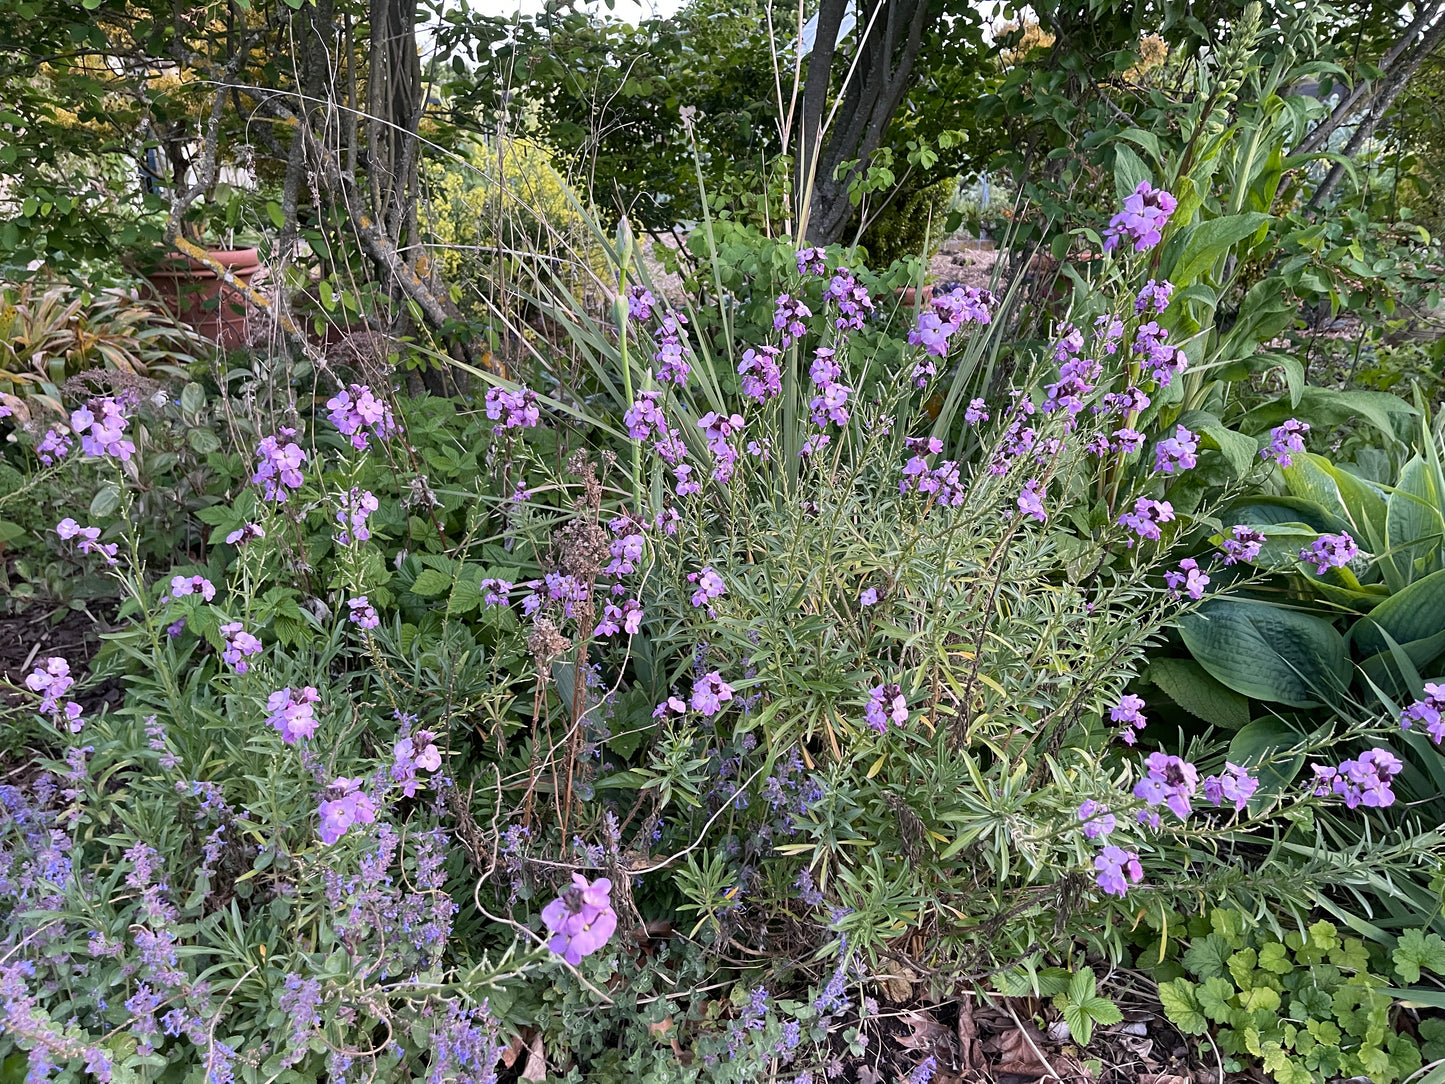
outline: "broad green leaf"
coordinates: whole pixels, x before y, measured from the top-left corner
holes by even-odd
[[[449,589],[452,583],[452,577],[448,574],[432,568],[426,568],[419,573],[411,589],[413,593],[426,597],[437,595]]]
[[[1252,722],[1238,732],[1231,741],[1228,752],[1228,761],[1250,768],[1261,783],[1250,805],[1263,804],[1273,795],[1287,787],[1304,764],[1304,754],[1298,754],[1285,758],[1279,757],[1280,751],[1290,749],[1301,740],[1301,735],[1278,718],[1266,717]]]
[[[1202,1035],[1208,1031],[1209,1022],[1201,1011],[1193,983],[1184,979],[1177,979],[1159,985],[1158,990],[1160,1001],[1169,1020],[1186,1035]]]
[[[1349,513],[1341,495],[1338,484],[1328,468],[1330,464],[1323,457],[1310,453],[1294,456],[1292,466],[1281,469],[1290,495],[1312,502],[1325,510],[1339,521],[1348,521]]]
[[[1191,938],[1189,946],[1182,958],[1183,966],[1191,973],[1206,979],[1221,978],[1228,974],[1228,960],[1234,951],[1228,939],[1219,933],[1212,933],[1202,937]]]
[[[1222,1024],[1228,1021],[1232,1008],[1229,1002],[1234,997],[1236,992],[1229,980],[1221,977],[1206,978],[1196,989],[1196,995],[1201,1011],[1216,1024]]]
[[[1300,708],[1333,701],[1348,683],[1349,670],[1342,637],[1331,625],[1317,617],[1272,604],[1251,600],[1227,598],[1209,600],[1196,611],[1180,618],[1178,625],[1183,640],[1195,659],[1214,677],[1232,690],[1254,698]]]
[[[1349,522],[1313,501],[1294,496],[1257,496],[1236,502],[1220,517],[1224,523],[1235,524],[1266,525],[1277,523],[1304,524],[1321,533],[1336,533],[1349,527]]]
[[[1414,983],[1420,981],[1421,969],[1427,969],[1439,975],[1445,975],[1445,942],[1438,934],[1432,933],[1427,934],[1418,929],[1410,929],[1402,933],[1392,954],[1396,972],[1405,982]]]
[[[1205,426],[1200,431],[1204,438],[1203,443],[1204,447],[1212,447],[1220,450],[1237,477],[1244,478],[1254,466],[1258,457],[1259,445],[1254,438],[1245,436],[1223,426]]]
[[[1204,721],[1228,730],[1237,730],[1250,722],[1251,714],[1247,698],[1227,687],[1208,674],[1200,664],[1191,659],[1159,658],[1149,665],[1148,678],[1165,692],[1180,707]]]
[[[1335,482],[1341,499],[1346,509],[1352,535],[1362,547],[1376,553],[1382,552],[1386,547],[1386,498],[1374,485],[1326,461],[1320,465]]]
[[[1416,581],[1376,605],[1367,616],[1360,618],[1351,631],[1352,640],[1363,653],[1376,654],[1389,650],[1385,634],[1403,646],[1432,639],[1445,630],[1445,570],[1440,570]],[[1425,666],[1445,645],[1441,645],[1429,657],[1417,658],[1412,651],[1411,656],[1416,666]]]
[[[1435,494],[1431,469],[1420,456],[1415,456],[1402,470],[1399,482],[1387,500],[1386,537],[1388,552],[1380,555],[1381,564],[1389,562],[1406,584],[1440,569],[1441,540],[1445,540],[1445,521],[1440,512],[1440,494]]]
[[[1261,225],[1267,222],[1270,216],[1255,212],[1222,216],[1181,231],[1183,246],[1173,266],[1165,274],[1178,286],[1189,285],[1206,273],[1213,264],[1236,244],[1255,233]]]
[[[1141,182],[1152,181],[1151,170],[1127,144],[1115,142],[1114,147],[1115,154],[1114,173],[1117,200],[1121,203],[1136,190]]]

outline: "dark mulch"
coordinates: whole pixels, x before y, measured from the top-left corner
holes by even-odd
[[[64,611],[58,614],[46,606],[37,604],[17,613],[0,615],[0,700],[10,704],[20,704],[20,698],[2,684],[7,681],[19,688],[38,661],[55,655],[66,659],[77,682],[82,683],[89,676],[90,662],[99,648],[101,633],[113,631],[113,606]],[[90,715],[105,701],[115,708],[121,703],[120,687],[113,679],[86,690],[78,698]]]

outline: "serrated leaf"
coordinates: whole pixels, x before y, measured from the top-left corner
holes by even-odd
[[[1202,1035],[1208,1031],[1209,1022],[1201,1011],[1195,992],[1196,986],[1187,979],[1177,979],[1159,985],[1158,990],[1160,1001],[1169,1020],[1186,1035]]]
[[[1438,934],[1425,932],[1418,929],[1410,929],[1402,933],[1392,954],[1396,973],[1407,983],[1419,982],[1422,968],[1445,976],[1445,942]]]
[[[1288,950],[1284,944],[1277,942],[1264,944],[1259,951],[1259,957],[1258,968],[1279,975],[1287,974],[1294,970],[1294,965],[1288,956]]]
[[[1218,1025],[1228,1022],[1233,1007],[1229,1003],[1236,993],[1232,984],[1226,979],[1218,977],[1210,977],[1196,988],[1197,1001],[1201,1010],[1212,1021]]]
[[[429,597],[437,595],[449,589],[452,584],[451,576],[436,569],[426,568],[420,572],[411,588],[412,593],[425,597]]]
[[[1206,979],[1213,978],[1221,978],[1228,974],[1228,962],[1233,950],[1227,939],[1216,932],[1201,938],[1193,938],[1181,961],[1184,967],[1191,973]]]

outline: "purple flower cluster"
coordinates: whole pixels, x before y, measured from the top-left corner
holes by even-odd
[[[1304,437],[1310,430],[1310,425],[1295,419],[1289,419],[1279,426],[1270,430],[1271,443],[1259,452],[1261,458],[1272,459],[1282,467],[1291,467],[1293,460],[1293,455],[1305,453]]]
[[[342,434],[349,437],[352,445],[358,450],[367,450],[371,435],[382,441],[397,429],[387,403],[375,397],[368,385],[351,384],[326,403],[330,420]]]
[[[394,748],[394,761],[391,773],[392,779],[402,783],[402,791],[408,797],[413,796],[418,786],[418,771],[435,772],[441,767],[442,759],[440,751],[435,743],[436,735],[432,731],[423,729],[402,736]]]
[[[1178,425],[1174,436],[1160,440],[1156,445],[1156,460],[1154,469],[1156,473],[1172,474],[1177,471],[1186,471],[1192,469],[1197,462],[1198,437],[1183,426]]]
[[[777,298],[773,322],[774,328],[781,332],[781,345],[786,349],[794,340],[801,340],[807,332],[805,321],[813,315],[801,298],[793,298],[788,294],[784,293]]]
[[[1168,342],[1168,333],[1155,322],[1151,321],[1139,326],[1136,332],[1133,348],[1135,354],[1139,357],[1141,365],[1160,388],[1168,387],[1175,376],[1183,373],[1188,367],[1187,358],[1183,351]]]
[[[127,411],[136,404],[134,398],[123,395],[93,400],[85,406],[72,412],[70,422],[72,430],[81,436],[82,451],[89,457],[111,456],[122,461],[128,461],[135,452],[135,444],[123,436],[129,421]]]
[[[840,267],[830,280],[825,296],[837,304],[839,314],[835,321],[835,325],[843,335],[863,328],[866,320],[877,311],[868,290],[856,279],[848,269]]]
[[[1352,537],[1346,531],[1336,535],[1322,534],[1310,546],[1299,551],[1299,559],[1313,565],[1316,573],[1321,575],[1333,568],[1343,568],[1359,553],[1358,548]]]
[[[1231,537],[1224,540],[1221,545],[1220,551],[1226,565],[1253,562],[1259,555],[1266,540],[1266,536],[1254,529],[1243,525],[1237,525],[1232,528]]]
[[[817,391],[809,403],[812,421],[822,429],[830,422],[841,426],[846,425],[850,417],[850,413],[846,405],[854,390],[837,379],[842,375],[842,369],[836,358],[836,351],[829,347],[818,347],[810,367],[810,377]],[[826,442],[826,438],[812,449]]]
[[[241,527],[228,533],[225,537],[225,542],[232,545],[243,546],[253,540],[265,538],[265,530],[256,523],[246,523]]]
[[[1163,313],[1170,301],[1174,290],[1173,284],[1166,280],[1158,281],[1151,279],[1143,287],[1135,300],[1134,309],[1136,314],[1141,315],[1147,312]]]
[[[45,433],[36,447],[36,453],[42,464],[49,466],[62,459],[71,451],[73,445],[72,434],[68,429],[52,425]]]
[[[572,877],[573,884],[543,909],[542,919],[552,935],[548,943],[549,949],[575,967],[585,957],[601,949],[615,931],[618,919],[610,901],[611,881],[604,877],[590,883],[582,874],[574,873]]]
[[[251,480],[255,484],[263,484],[265,499],[284,503],[289,495],[288,491],[299,489],[303,482],[302,467],[308,458],[306,450],[294,441],[296,429],[282,426],[274,436],[264,437],[257,449],[257,466]]]
[[[499,433],[515,428],[531,428],[537,426],[540,420],[540,410],[536,394],[528,388],[521,388],[514,392],[495,386],[488,389],[484,399],[485,411],[488,418],[497,423],[494,427],[494,432]]]
[[[924,457],[941,453],[943,446],[941,439],[931,438],[908,438],[905,442],[906,449],[914,453],[903,468],[899,487],[900,495],[913,490],[936,499],[939,504],[947,506],[959,506],[964,502],[965,492],[956,461],[945,461],[935,468],[930,469]]]
[[[1117,827],[1116,819],[1107,806],[1090,799],[1083,802],[1077,809],[1078,818],[1083,824],[1083,831],[1086,838],[1092,840],[1108,837]]]
[[[709,718],[722,711],[722,705],[734,698],[734,688],[723,679],[719,670],[713,670],[699,677],[695,680],[690,701],[690,708]],[[669,698],[669,707],[675,698]]]
[[[1152,807],[1163,803],[1182,820],[1187,818],[1192,810],[1190,800],[1198,786],[1198,772],[1194,765],[1176,756],[1155,752],[1145,759],[1146,775],[1134,787],[1133,794]]]
[[[1424,685],[1425,697],[1412,703],[1401,712],[1399,721],[1402,728],[1408,730],[1416,723],[1422,724],[1431,739],[1438,745],[1445,741],[1445,718],[1441,717],[1445,709],[1445,684],[1431,682]]]
[[[1159,541],[1162,537],[1160,525],[1175,520],[1174,510],[1170,502],[1140,497],[1136,502],[1134,512],[1127,512],[1119,517],[1118,523],[1130,529],[1140,540]],[[1134,540],[1128,538],[1127,543],[1132,548]]]
[[[338,841],[353,824],[370,824],[375,822],[377,810],[373,802],[361,789],[361,780],[338,777],[326,788],[325,797],[318,809],[320,820],[320,837],[323,844],[330,845]]]
[[[61,702],[74,683],[68,663],[65,659],[58,657],[49,657],[41,663],[25,679],[26,687],[41,696],[40,712],[56,717],[57,726],[62,720],[70,733],[78,733],[83,727],[83,710],[79,704],[72,701]]]
[[[1061,359],[1059,379],[1045,387],[1046,397],[1044,409],[1047,413],[1063,409],[1067,411],[1071,419],[1083,410],[1086,397],[1095,390],[1095,384],[1103,368],[1100,363],[1090,358],[1070,354]]]
[[[289,686],[270,694],[267,701],[267,723],[277,730],[286,744],[293,744],[300,740],[312,737],[318,724],[314,714],[315,705],[319,702],[319,693],[314,687],[306,686],[293,691]]]
[[[986,325],[992,321],[992,308],[997,300],[991,292],[971,287],[959,287],[934,299],[930,308],[920,313],[914,327],[909,333],[908,340],[910,344],[923,346],[926,353],[939,357],[945,357],[950,347],[950,338],[964,326],[971,323]]]
[[[1103,248],[1105,252],[1113,251],[1122,241],[1132,242],[1135,251],[1143,252],[1157,245],[1162,238],[1162,231],[1177,206],[1177,201],[1170,193],[1162,189],[1156,189],[1147,181],[1142,181],[1133,193],[1125,199],[1123,209],[1114,215],[1104,233]]]
[[[653,358],[658,363],[657,380],[671,383],[684,388],[692,370],[686,356],[688,348],[683,338],[683,328],[688,322],[682,313],[668,312],[661,318],[659,331],[655,336],[655,342],[658,348]]]
[[[1178,569],[1164,572],[1164,578],[1167,588],[1177,597],[1181,592],[1194,600],[1202,599],[1206,588],[1210,582],[1210,577],[1201,569],[1193,558],[1185,558],[1180,562]]]
[[[1247,769],[1227,761],[1222,775],[1211,775],[1201,780],[1200,787],[1206,800],[1217,807],[1229,801],[1234,804],[1236,812],[1242,811],[1259,787],[1259,781],[1249,775]]]
[[[379,509],[379,500],[369,491],[353,487],[342,498],[335,514],[336,521],[340,524],[341,530],[334,538],[339,545],[350,545],[353,541],[360,543],[367,541],[372,537],[367,525],[369,515]]]
[[[970,424],[989,421],[990,417],[985,401],[981,398],[975,398],[970,401],[965,410],[964,415],[965,421]]]
[[[1096,883],[1105,893],[1123,898],[1130,882],[1137,883],[1142,879],[1143,872],[1137,852],[1129,851],[1117,846],[1110,845],[1104,847],[1093,863],[1097,872]]]
[[[348,613],[347,617],[349,622],[364,630],[372,629],[379,626],[379,617],[375,608],[371,605],[367,596],[363,595],[347,600]]]
[[[1047,513],[1043,505],[1040,483],[1037,479],[1029,479],[1016,501],[1020,512],[1033,518],[1039,522],[1047,522]]]
[[[173,598],[178,598],[193,595],[200,595],[205,602],[209,602],[214,599],[216,592],[215,586],[205,577],[198,575],[187,577],[182,575],[178,575],[173,577],[170,583],[170,593]]]
[[[691,605],[696,608],[709,605],[711,601],[722,596],[726,591],[726,584],[711,566],[706,566],[698,572],[689,573],[686,578],[688,582],[695,585],[696,589],[691,597]]]
[[[595,635],[607,637],[615,635],[621,631],[630,636],[640,633],[644,612],[638,599],[628,598],[620,606],[610,601],[605,604],[603,617],[597,624],[594,630]]]
[[[1112,721],[1122,726],[1120,737],[1126,744],[1133,745],[1136,740],[1136,730],[1142,730],[1148,723],[1142,711],[1145,704],[1142,698],[1134,694],[1125,694],[1110,711],[1110,717]]]
[[[821,276],[826,274],[826,250],[821,247],[804,247],[797,252],[796,257],[797,270],[799,275],[810,275]]]
[[[114,543],[103,543],[99,541],[101,530],[92,526],[82,527],[73,519],[68,517],[56,524],[56,533],[61,540],[78,539],[77,547],[82,554],[99,553],[111,567],[117,565],[118,544]]]
[[[748,348],[744,352],[737,370],[741,376],[740,388],[743,395],[760,403],[781,393],[781,373],[776,359],[780,352],[778,348],[765,345],[756,349]]]
[[[234,668],[239,675],[249,672],[249,664],[245,661],[246,657],[260,653],[262,645],[259,639],[244,630],[241,622],[230,622],[221,625],[219,630],[225,641],[225,648],[222,653],[223,660]]]
[[[630,319],[640,322],[644,322],[651,319],[653,310],[656,300],[653,294],[647,289],[639,285],[633,285],[628,288],[627,294],[628,314]]]
[[[1343,797],[1346,807],[1352,810],[1362,805],[1371,808],[1384,808],[1393,804],[1395,797],[1390,784],[1403,767],[1403,762],[1385,749],[1373,749],[1364,753],[1356,760],[1347,760],[1335,767],[1320,765],[1311,765],[1315,777],[1313,795],[1324,798],[1332,794]]]
[[[872,729],[881,734],[886,732],[889,722],[899,727],[907,722],[909,715],[907,700],[897,683],[876,686],[870,690],[868,702],[865,709],[865,718]]]

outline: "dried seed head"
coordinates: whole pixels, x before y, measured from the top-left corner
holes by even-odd
[[[570,643],[558,630],[553,622],[545,616],[539,616],[534,622],[534,628],[528,639],[528,647],[539,667],[544,667],[552,659],[568,650]]]

